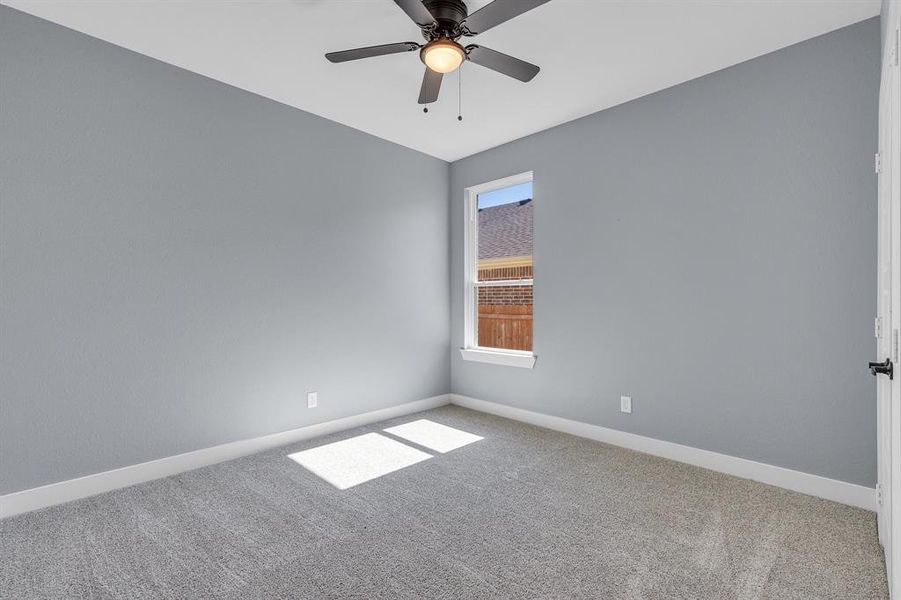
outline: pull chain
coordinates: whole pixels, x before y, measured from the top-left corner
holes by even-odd
[[[462,74],[463,66],[462,63],[458,69],[458,121],[463,121],[462,112]]]

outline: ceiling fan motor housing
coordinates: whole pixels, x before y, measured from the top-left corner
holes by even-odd
[[[438,25],[437,30],[431,30],[423,29],[423,35],[428,41],[439,37],[445,37],[453,39],[460,37],[463,33],[461,24],[468,15],[468,10],[465,4],[462,0],[424,0],[425,5],[433,16]]]

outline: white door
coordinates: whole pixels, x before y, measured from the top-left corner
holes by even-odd
[[[898,371],[899,353],[899,331],[901,327],[901,87],[901,75],[899,71],[899,35],[901,31],[901,3],[889,2],[888,23],[880,88],[879,127],[879,150],[882,167],[879,176],[878,274],[877,363],[883,363],[877,371],[891,365],[894,372],[893,379],[885,372],[877,373],[878,473],[881,498],[878,515],[879,538],[885,548],[886,570],[892,599],[901,600],[901,375]]]

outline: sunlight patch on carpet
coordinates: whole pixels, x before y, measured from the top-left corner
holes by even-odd
[[[377,433],[369,433],[344,440],[328,444],[289,455],[288,457],[337,488],[343,490],[432,458],[431,455]]]
[[[437,452],[445,453],[485,438],[457,429],[425,419],[421,419],[409,423],[384,429],[386,432]]]

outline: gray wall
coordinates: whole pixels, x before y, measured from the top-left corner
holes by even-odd
[[[875,393],[864,363],[872,357],[872,320],[875,303],[875,147],[880,27],[877,18],[452,164],[449,207],[446,163],[0,6],[0,494],[452,391],[870,486],[875,482]],[[462,343],[462,188],[530,169],[536,174],[536,369],[531,371],[462,362],[456,350]],[[618,396],[633,394],[634,414],[618,413]],[[305,409],[306,390],[320,391],[320,408]]]
[[[880,24],[876,18],[456,162],[451,168],[451,337],[455,349],[463,345],[463,187],[532,169],[535,174],[535,351],[539,358],[534,371],[464,362],[456,351],[451,354],[453,392],[870,486],[875,484],[875,385],[865,366],[873,355],[872,326],[875,308],[876,186],[872,157],[876,146]],[[633,415],[618,413],[620,394],[633,395]]]
[[[179,453],[416,400],[449,391],[447,163],[0,6],[0,240],[0,359],[2,379],[0,418],[0,494]],[[308,411],[304,395],[309,388],[320,391],[320,408]]]

